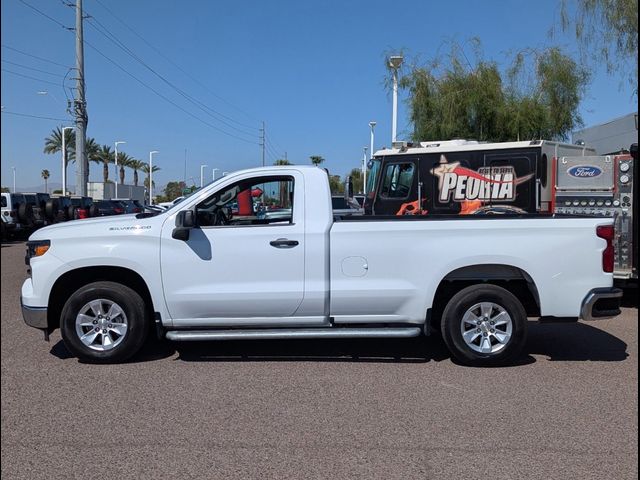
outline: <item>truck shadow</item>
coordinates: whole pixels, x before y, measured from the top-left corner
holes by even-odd
[[[269,361],[288,362],[357,362],[380,363],[423,363],[446,361],[450,356],[439,335],[428,337],[419,337],[411,339],[352,339],[227,341],[219,342],[188,342],[148,341],[141,351],[129,362],[138,363],[164,359],[177,355],[175,359],[187,362],[264,362]],[[538,360],[533,355],[547,357],[547,361],[578,361],[619,362],[628,359],[627,344],[615,336],[586,323],[571,323],[551,324],[530,321],[529,326],[529,335],[524,355],[512,366],[522,366],[532,364]],[[61,359],[67,359],[72,357],[60,340],[52,348],[50,353]]]

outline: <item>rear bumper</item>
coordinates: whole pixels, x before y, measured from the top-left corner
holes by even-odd
[[[598,288],[592,289],[584,299],[582,304],[580,318],[587,321],[596,320],[617,316],[621,313],[620,308],[621,299],[624,292],[620,289],[611,287],[612,288]]]

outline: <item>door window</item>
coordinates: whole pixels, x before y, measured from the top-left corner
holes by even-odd
[[[387,165],[385,171],[382,183],[381,195],[385,197],[399,199],[406,198],[409,196],[413,182],[415,167],[413,163],[397,163]]]
[[[293,224],[293,210],[294,180],[290,176],[276,177],[271,176],[246,179],[235,183],[215,193],[196,206],[196,214],[199,227],[226,226],[282,224]]]

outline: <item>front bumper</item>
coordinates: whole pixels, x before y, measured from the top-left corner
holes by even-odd
[[[47,307],[30,307],[23,304],[21,298],[21,306],[23,318],[26,324],[32,327],[40,329],[48,329],[47,311]]]
[[[590,291],[583,301],[581,309],[580,318],[587,321],[596,320],[617,316],[621,313],[620,308],[621,299],[623,295],[622,289],[613,288],[595,288]]]

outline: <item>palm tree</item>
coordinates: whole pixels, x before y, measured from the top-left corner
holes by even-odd
[[[142,172],[146,174],[146,178],[144,182],[144,185],[149,193],[149,200],[152,200],[151,199],[151,189],[149,188],[150,182],[149,183],[150,177],[150,171],[149,164],[147,163],[143,163],[143,167],[141,169]],[[152,172],[156,172],[160,170],[160,167],[154,165],[152,169]],[[155,186],[155,182],[153,182],[153,186]],[[151,203],[150,201],[148,202]]]
[[[51,135],[45,139],[44,154],[54,154],[62,151],[62,127],[56,127],[56,129],[52,130]],[[75,130],[68,129],[64,130],[65,146],[65,167],[67,167],[70,160],[74,158],[75,142]]]
[[[109,145],[102,145],[98,150],[95,155],[96,160],[103,163],[103,179],[104,183],[107,183],[109,179],[109,164],[113,163],[114,159],[114,153]]]
[[[124,152],[118,152],[117,163],[119,167],[119,174],[120,184],[124,184],[125,176],[125,167],[128,167],[130,162],[133,158]]]
[[[138,184],[138,170],[142,170],[142,169],[145,164],[143,161],[136,159],[132,158],[129,162],[129,167],[133,169],[134,173],[133,182],[134,180],[134,185],[137,186]]]
[[[315,156],[310,156],[311,163],[316,166],[318,166],[326,160],[321,156],[317,155],[313,155]]]
[[[50,178],[50,174],[49,170],[45,169],[43,169],[41,173],[42,178],[44,179],[45,185],[45,192],[48,193],[48,178]]]
[[[95,139],[90,137],[86,139],[85,146],[85,153],[89,161],[96,163],[101,163],[102,160],[98,157],[98,153],[101,148],[95,140]],[[75,151],[74,154],[75,157]]]

